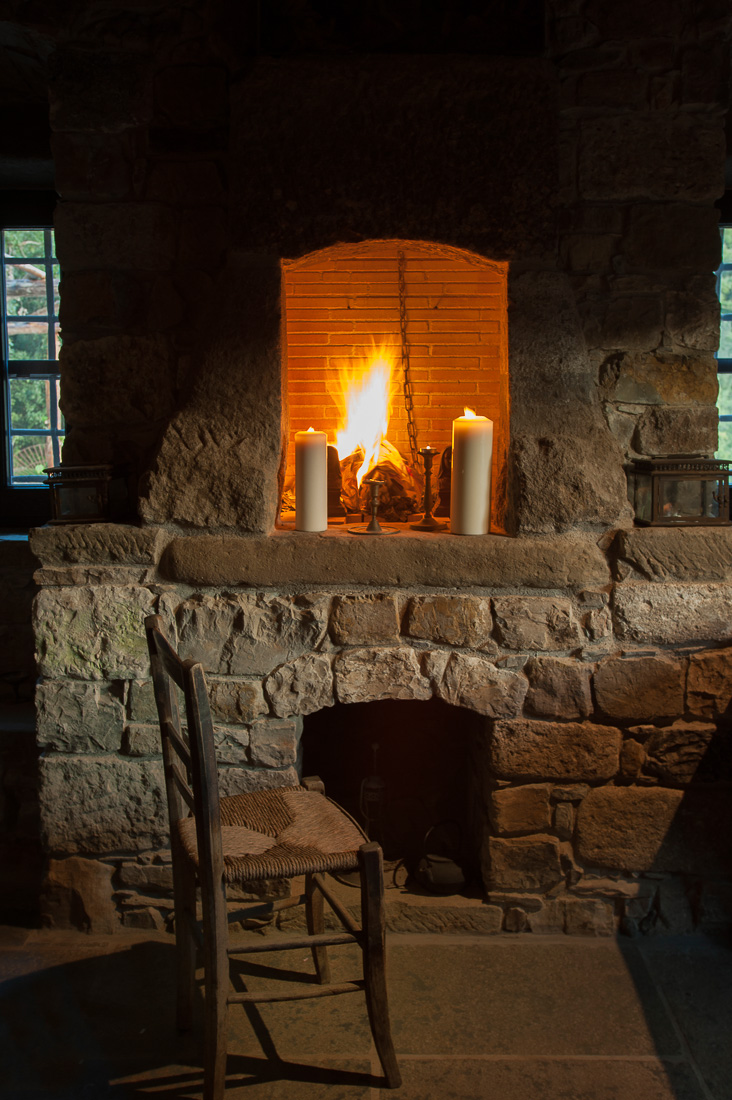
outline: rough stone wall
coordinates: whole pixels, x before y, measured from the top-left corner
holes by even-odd
[[[155,714],[144,642],[143,617],[157,609],[183,653],[201,661],[208,672],[223,793],[296,782],[302,716],[339,703],[437,698],[485,716],[484,732],[475,748],[476,791],[483,813],[480,859],[492,929],[606,933],[720,927],[732,919],[730,799],[732,760],[727,713],[732,693],[732,534],[724,531],[621,531],[604,554],[588,536],[525,540],[481,539],[503,550],[493,556],[491,584],[468,562],[462,591],[446,588],[419,565],[407,586],[378,583],[389,575],[388,548],[340,536],[282,536],[282,543],[312,556],[313,572],[307,585],[240,584],[228,544],[205,536],[175,539],[168,532],[103,526],[35,531],[32,545],[43,564],[35,619],[40,677],[37,699],[43,839],[52,861],[45,902],[48,919],[61,919],[70,912],[69,891],[81,898],[88,927],[162,926],[170,910],[163,785]],[[371,570],[371,585],[332,581],[332,555],[343,544],[358,544]],[[248,554],[262,578],[277,564],[274,538],[249,539]],[[220,577],[217,585],[195,583],[196,557],[169,553],[180,542],[197,548]],[[450,536],[421,537],[423,557],[450,548]]]

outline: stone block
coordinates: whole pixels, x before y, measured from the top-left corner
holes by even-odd
[[[490,636],[493,626],[489,598],[470,596],[429,595],[412,597],[409,602],[406,615],[405,634],[413,638],[426,640],[434,643],[468,647],[483,650],[498,650]]]
[[[167,270],[175,259],[176,227],[172,210],[163,204],[143,203],[62,203],[55,213],[57,255],[64,271],[80,271],[92,269],[128,269],[142,271]]]
[[[496,905],[484,904],[479,907],[450,905],[443,900],[438,907],[411,904],[390,898],[386,908],[386,928],[390,932],[457,934],[496,934],[501,931],[503,916],[503,909]],[[354,911],[354,917],[358,920],[360,915]]]
[[[132,863],[123,863],[117,868],[116,881],[120,887],[134,888],[144,891],[155,891],[172,892],[173,886],[173,876],[172,865],[168,864]]]
[[[333,602],[330,624],[330,632],[334,642],[339,645],[370,645],[396,643],[399,639],[399,619],[395,596],[380,593],[372,595],[354,595],[336,596]]]
[[[663,323],[662,301],[658,295],[620,294],[600,301],[590,298],[581,306],[584,323],[584,329],[588,344],[608,348],[631,351],[656,346],[661,338]]]
[[[667,306],[666,327],[675,349],[696,351],[697,355],[690,357],[692,362],[698,360],[706,369],[705,374],[699,376],[699,382],[703,384],[703,391],[695,398],[701,403],[715,403],[716,392],[709,393],[714,383],[713,373],[715,366],[713,354],[717,349],[719,337],[719,307],[714,274],[691,277],[683,290],[671,291],[666,296]],[[692,395],[697,391],[695,386],[691,390]],[[698,353],[707,352],[705,356]]]
[[[167,841],[168,826],[162,763],[158,761],[138,761],[116,756],[92,757],[51,755],[40,760],[41,782],[40,795],[41,829],[44,844],[50,853],[91,853],[144,850],[163,846]]]
[[[684,713],[685,662],[661,655],[645,657],[612,657],[600,663],[593,676],[595,695],[599,710],[611,718],[639,722],[667,717],[676,718]]]
[[[567,841],[571,839],[574,831],[574,824],[575,818],[572,803],[567,801],[560,801],[555,805],[553,819],[554,828],[560,840]]]
[[[640,455],[655,456],[695,454],[713,454],[717,447],[718,409],[713,405],[694,407],[652,407],[645,411],[639,419],[633,439],[634,448]]]
[[[564,932],[569,935],[610,936],[615,933],[614,907],[609,903],[600,899],[583,899],[565,898],[563,902],[565,918]]]
[[[293,661],[280,666],[265,680],[265,691],[275,714],[281,717],[292,715],[307,715],[334,704],[333,672],[330,658],[324,654],[308,654]]]
[[[535,890],[545,892],[560,883],[564,877],[560,862],[559,840],[546,834],[531,837],[505,838],[489,837],[483,856],[483,876],[487,889],[513,891]]]
[[[646,742],[645,749],[646,755],[645,770],[648,774],[657,776],[662,783],[675,785],[692,783],[716,732],[716,725],[699,722],[676,721],[671,726],[657,729]]]
[[[215,721],[237,725],[251,722],[256,718],[268,713],[269,708],[264,696],[263,688],[259,681],[234,680],[213,680],[209,679],[208,683],[211,712]]]
[[[103,132],[118,132],[127,128],[141,125],[149,120],[151,113],[151,88],[147,56],[143,52],[94,49],[65,45],[52,52],[50,73],[50,120],[54,131]]]
[[[616,353],[606,358],[600,369],[601,386],[608,399],[617,402],[637,404],[668,405],[710,405],[716,401],[717,391],[716,364],[712,355],[701,352],[674,354],[662,351],[635,350]]]
[[[181,655],[201,661],[208,671],[243,676],[269,673],[275,667],[317,647],[324,637],[327,626],[329,598],[317,596],[282,597],[245,593],[238,596],[195,596],[181,603],[176,612]]]
[[[525,703],[527,710],[540,716],[570,719],[583,718],[591,714],[592,702],[590,691],[590,668],[566,659],[547,657],[532,657],[524,667],[529,683]]]
[[[46,566],[64,566],[76,564],[151,565],[156,563],[167,540],[167,533],[155,528],[145,528],[113,523],[34,527],[29,534],[30,550]]]
[[[44,926],[61,929],[75,928],[94,935],[106,935],[119,931],[120,919],[114,903],[111,883],[114,866],[97,861],[73,856],[65,859],[50,859],[41,897],[41,918]]]
[[[526,911],[519,907],[513,906],[506,910],[504,921],[504,927],[505,931],[513,933],[519,933],[529,930],[529,917]]]
[[[520,713],[528,687],[528,683],[523,673],[498,668],[486,657],[455,653],[451,653],[442,680],[437,687],[437,696],[454,706],[461,706],[489,717],[510,716]]]
[[[496,622],[496,632],[499,643],[511,649],[524,650],[564,650],[578,644],[580,640],[579,629],[574,617],[570,601],[562,597],[540,597],[502,596],[494,598],[493,602]]]
[[[415,651],[407,647],[357,649],[345,651],[336,656],[333,668],[336,698],[342,703],[367,702],[383,699],[429,699],[432,695],[431,685],[423,675]]]
[[[675,878],[665,878],[659,885],[655,908],[656,921],[649,927],[650,932],[658,934],[688,934],[694,930],[694,920],[691,899],[683,880]]]
[[[136,757],[159,756],[162,751],[160,729],[158,725],[130,723],[125,726],[122,742],[122,752],[125,756]]]
[[[639,113],[589,119],[582,121],[578,168],[580,193],[587,199],[613,201],[647,198],[672,202],[712,202],[719,194],[719,167],[724,159],[723,132],[715,120],[701,124],[699,118],[681,113],[660,115],[658,111]],[[593,74],[592,79],[613,77],[620,73]],[[691,174],[687,169],[692,161],[695,168]],[[648,264],[650,268],[664,264]]]
[[[121,700],[121,684],[92,683],[76,680],[41,680],[36,689],[37,738],[39,747],[45,751],[73,753],[118,752],[121,744],[124,720],[124,710]]]
[[[544,935],[560,934],[564,932],[565,924],[565,916],[564,899],[545,899],[541,907],[538,911],[530,913],[528,917],[529,928],[532,933]]]
[[[681,69],[681,94],[684,106],[707,107],[717,108],[719,104],[725,103],[729,81],[729,54],[722,41],[708,40],[701,42],[690,42],[686,44],[682,54]]]
[[[641,204],[631,208],[629,231],[624,243],[623,251],[630,269],[644,271],[674,270],[680,272],[707,273],[716,269],[720,261],[720,243],[717,212],[712,206],[675,203],[662,204]]]
[[[248,751],[250,743],[250,733],[248,729],[214,727],[214,743],[218,765],[239,765],[243,766],[249,764],[249,756]]]
[[[132,681],[129,686],[128,699],[128,714],[132,722],[154,724],[158,722],[158,714],[152,681]]]
[[[544,832],[551,827],[551,813],[549,796],[550,787],[546,784],[515,786],[489,792],[487,803],[489,817],[493,830],[500,835],[535,832]]]
[[[147,278],[130,272],[96,271],[64,273],[61,310],[65,334],[91,339],[121,331],[136,334],[147,328],[149,304]]]
[[[299,738],[298,725],[293,721],[270,720],[257,722],[252,725],[250,737],[250,761],[254,766],[279,768],[295,765]]]
[[[620,761],[620,772],[623,778],[629,780],[636,780],[642,771],[646,762],[646,752],[642,744],[631,738],[624,741],[622,747]]]
[[[732,700],[732,648],[691,654],[689,661],[687,684],[687,707],[692,715],[709,719],[715,719],[725,715]]]
[[[219,785],[221,795],[228,796],[260,790],[299,785],[299,777],[296,769],[290,766],[279,769],[265,768],[246,768],[239,766],[224,766],[219,768]]]
[[[626,574],[629,568],[648,580],[669,581],[732,581],[732,529],[711,527],[699,528],[635,528],[618,532],[610,552],[616,563],[616,570],[620,576]]]
[[[732,855],[732,809],[725,791],[707,786],[680,791],[659,787],[616,787],[606,786],[592,790],[583,801],[578,812],[577,831],[577,852],[581,861],[611,870],[688,873],[698,875],[727,875]]]
[[[618,771],[621,734],[617,728],[590,723],[533,721],[524,719],[507,719],[496,722],[490,753],[492,766],[499,777],[507,780],[548,779],[587,781],[591,782],[611,778]]]
[[[709,933],[728,931],[732,925],[732,885],[728,882],[713,882],[703,885],[699,910],[699,929],[704,932]]]
[[[708,641],[720,643],[732,640],[732,587],[728,584],[663,584],[636,582],[616,586],[613,611],[616,635],[620,638],[642,644],[672,645]]]
[[[64,378],[61,403],[65,417],[78,428],[88,425],[123,423],[127,425],[161,419],[171,414],[174,398],[173,362],[168,342],[164,336],[119,336],[106,336],[92,341],[80,340],[62,347],[59,357]],[[109,386],[108,379],[115,378],[115,386]]]
[[[129,586],[101,586],[94,588],[70,588],[44,589],[39,592],[34,607],[34,623],[39,671],[46,678],[66,677],[87,680],[139,679],[149,673],[149,660],[143,619],[154,612],[154,597],[148,589]]]
[[[591,71],[580,76],[577,83],[577,104],[584,107],[627,108],[640,109],[646,105],[647,78],[644,74],[631,69],[614,69],[608,70]]]

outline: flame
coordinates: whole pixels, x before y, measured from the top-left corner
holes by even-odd
[[[309,427],[307,430],[306,434],[315,432],[315,430],[313,427]]]
[[[464,417],[462,418],[469,419],[479,419],[476,413],[471,409],[467,407],[464,407]]]
[[[343,369],[339,370],[341,389],[340,395],[342,426],[336,434],[336,443],[339,456],[346,457],[361,447],[364,452],[364,459],[356,474],[358,486],[370,468],[378,462],[381,445],[386,436],[391,408],[393,386],[392,379],[392,358],[388,348],[383,347],[376,350],[371,358],[360,368]]]

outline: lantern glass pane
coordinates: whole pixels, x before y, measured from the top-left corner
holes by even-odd
[[[717,518],[719,514],[720,484],[717,479],[693,479],[687,480],[671,478],[660,478],[660,499],[661,515],[666,519],[687,517],[692,518]]]
[[[635,506],[636,516],[639,521],[650,523],[652,519],[652,492],[651,475],[648,473],[636,472],[635,479]]]

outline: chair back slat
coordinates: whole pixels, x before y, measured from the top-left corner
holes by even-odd
[[[172,843],[176,834],[174,824],[191,811],[195,818],[200,878],[213,890],[222,883],[224,868],[221,838],[219,790],[213,735],[213,727],[204,673],[200,663],[180,658],[163,634],[163,621],[160,616],[150,616],[145,621],[156,701],[160,723]],[[174,684],[182,689],[185,700],[187,740],[182,728]],[[181,762],[185,767],[185,778],[180,767]]]
[[[195,815],[196,809],[194,794],[185,777],[174,762],[170,769],[173,780],[180,795],[188,807],[191,813]]]
[[[171,746],[185,767],[188,773],[191,769],[191,755],[188,747],[180,735],[172,722],[166,719],[165,726],[165,735],[169,738]]]

